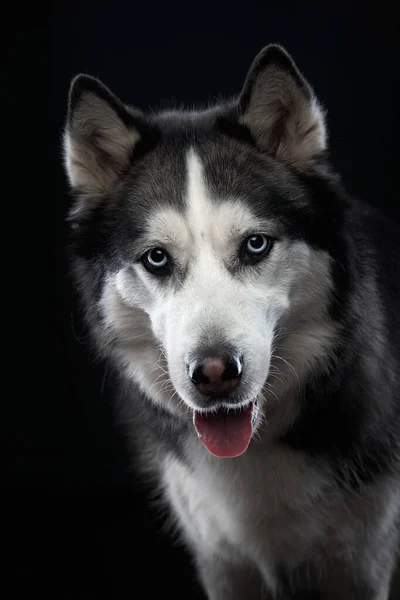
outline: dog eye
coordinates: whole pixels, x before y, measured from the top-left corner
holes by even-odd
[[[149,272],[155,273],[159,273],[164,272],[168,269],[170,262],[169,256],[166,251],[161,248],[156,247],[148,251],[142,258],[142,263]]]
[[[261,258],[268,254],[272,247],[272,240],[264,234],[253,234],[246,239],[244,247],[247,257],[254,259]]]

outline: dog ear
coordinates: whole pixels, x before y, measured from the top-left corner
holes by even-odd
[[[302,75],[287,52],[278,45],[269,45],[260,52],[250,68],[238,101],[240,121],[248,127],[260,148],[278,157],[296,163],[306,161],[326,148],[326,133],[323,113],[315,97],[311,87]]]
[[[134,148],[142,138],[139,131],[140,115],[127,108],[111,93],[109,89],[96,79],[86,75],[79,75],[73,79],[70,88],[68,114],[64,137],[65,163],[67,173],[72,187],[86,193],[101,193],[106,192],[128,165]]]

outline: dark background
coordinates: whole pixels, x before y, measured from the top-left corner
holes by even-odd
[[[181,548],[160,532],[163,521],[147,503],[145,491],[129,471],[129,460],[121,433],[113,422],[112,383],[101,364],[96,364],[84,339],[66,273],[64,250],[66,236],[65,217],[69,201],[61,160],[60,144],[70,78],[82,71],[99,77],[123,100],[146,110],[173,103],[193,105],[238,92],[254,55],[267,43],[280,42],[290,51],[327,109],[332,157],[352,192],[376,205],[400,222],[397,181],[399,158],[398,73],[399,43],[396,39],[399,23],[393,2],[265,2],[257,9],[248,2],[203,4],[113,2],[56,2],[51,5],[18,6],[2,21],[8,49],[3,54],[2,100],[6,102],[2,120],[3,210],[3,291],[8,306],[3,309],[3,386],[0,425],[6,463],[1,480],[1,537],[4,573],[12,580],[12,598],[26,597],[25,587],[33,596],[71,599],[179,597],[197,598],[192,570]]]

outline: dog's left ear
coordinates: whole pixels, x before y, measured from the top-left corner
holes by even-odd
[[[269,45],[261,51],[254,61],[249,71],[238,101],[240,121],[249,128],[257,144],[265,151],[293,163],[305,162],[326,148],[326,132],[323,113],[314,95],[312,88],[300,73],[289,54],[278,45]]]

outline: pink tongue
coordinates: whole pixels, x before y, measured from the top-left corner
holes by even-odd
[[[205,415],[195,411],[194,414],[194,426],[200,439],[210,453],[217,457],[226,458],[231,458],[236,457],[244,453],[249,445],[252,434],[252,420],[253,404],[251,403],[246,409],[239,412],[232,410],[212,415]]]

